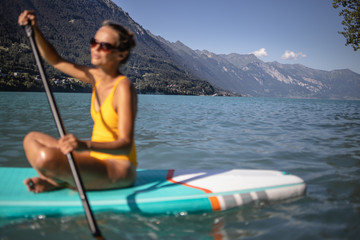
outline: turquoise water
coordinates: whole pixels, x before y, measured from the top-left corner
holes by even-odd
[[[229,97],[203,97],[139,95],[139,111],[136,126],[136,136],[139,164],[139,168],[226,169],[238,168],[283,170],[302,177],[308,183],[307,195],[303,198],[263,205],[253,205],[216,213],[200,214],[188,214],[173,216],[145,216],[137,214],[121,214],[101,213],[96,215],[100,227],[106,239],[300,239],[357,239],[360,234],[360,101],[243,98]],[[44,93],[18,93],[0,92],[0,166],[28,166],[22,147],[22,139],[28,131],[41,131],[57,136],[57,131]],[[86,221],[83,216],[55,218],[40,216],[34,219],[9,220],[7,225],[0,227],[0,239],[91,239]],[[89,112],[91,94],[78,94],[60,93],[55,95],[67,132],[73,133],[81,138],[90,138],[92,125]]]

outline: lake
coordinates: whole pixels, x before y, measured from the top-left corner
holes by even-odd
[[[136,140],[138,155],[139,168],[158,169],[232,169],[236,168],[253,169],[266,169],[286,171],[303,178],[307,184],[307,195],[301,198],[261,205],[251,205],[214,213],[153,216],[145,216],[138,214],[125,214],[97,213],[96,218],[103,235],[108,239],[276,239],[357,239],[360,234],[360,101],[292,99],[148,95],[139,95],[139,108],[136,126]],[[22,139],[28,131],[42,131],[57,137],[57,131],[44,93],[0,92],[0,166],[29,167],[22,148]],[[0,225],[0,239],[92,239],[84,216],[53,217],[39,216],[32,219],[1,219],[5,224]],[[56,93],[55,95],[67,132],[73,133],[80,138],[91,138],[92,121],[89,113],[91,94],[79,93]]]

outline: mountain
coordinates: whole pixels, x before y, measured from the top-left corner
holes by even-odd
[[[36,70],[24,31],[17,25],[17,17],[23,9],[34,9],[38,16],[40,28],[63,56],[70,60],[85,64],[90,62],[88,41],[104,20],[109,19],[115,20],[131,30],[136,34],[137,45],[128,63],[122,70],[127,75],[135,82],[139,93],[184,94],[202,95],[225,94],[232,92],[237,95],[260,97],[320,98],[337,99],[360,99],[360,75],[349,70],[343,70],[325,71],[313,69],[297,64],[281,64],[277,62],[264,62],[251,54],[215,54],[205,50],[193,50],[179,41],[174,43],[168,41],[160,36],[156,36],[131,19],[129,15],[110,0],[57,0],[47,1],[25,0],[4,1],[0,14],[0,71],[7,72],[21,70],[33,74]],[[62,75],[48,67],[47,72],[52,76]]]
[[[277,62],[271,62],[267,63],[262,61],[252,54],[248,54],[244,55],[232,53],[227,55],[223,54],[218,55],[205,50],[201,51],[197,50],[192,50],[180,42],[171,43],[159,37],[156,38],[177,53],[177,56],[182,59],[187,68],[198,76],[223,89],[231,90],[244,96],[265,97],[309,98],[346,99],[360,99],[360,75],[347,69],[342,70],[326,71],[312,69],[299,64],[281,64]]]
[[[41,30],[51,43],[55,46],[59,53],[67,59],[82,64],[90,64],[89,40],[94,34],[104,20],[110,19],[118,22],[136,34],[137,45],[127,65],[121,70],[134,81],[139,92],[144,93],[151,93],[205,95],[222,94],[219,89],[214,88],[209,82],[201,79],[184,68],[181,63],[177,62],[150,33],[131,19],[128,14],[110,0],[58,0],[46,1],[24,0],[3,1],[0,10],[0,70],[4,73],[23,71],[32,74],[36,74],[37,70],[28,41],[23,29],[17,25],[17,17],[25,9],[35,10]],[[46,71],[50,77],[63,77],[61,73],[46,65]]]

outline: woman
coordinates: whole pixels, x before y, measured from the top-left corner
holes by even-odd
[[[26,155],[29,162],[39,175],[25,180],[24,183],[30,191],[37,193],[66,187],[74,188],[75,186],[67,160],[66,154],[72,152],[82,177],[86,190],[105,189],[127,187],[133,184],[135,180],[137,163],[134,136],[135,121],[137,110],[137,96],[136,91],[131,81],[119,72],[119,67],[127,61],[131,50],[135,45],[134,36],[121,26],[110,22],[105,22],[90,41],[91,51],[91,62],[95,67],[78,65],[65,60],[60,56],[55,49],[45,38],[37,26],[36,16],[33,11],[24,11],[18,18],[19,25],[25,25],[30,22],[34,30],[35,39],[42,57],[51,65],[64,73],[87,83],[92,84],[93,88],[91,107],[91,114],[94,121],[93,131],[91,140],[79,140],[74,135],[70,134],[58,139],[39,132],[31,132],[25,137],[23,142]]]

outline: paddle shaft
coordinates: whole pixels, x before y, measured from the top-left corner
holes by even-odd
[[[43,66],[35,40],[33,28],[28,24],[25,28],[26,33],[30,41],[31,46],[41,77],[50,106],[60,137],[66,136],[65,129],[63,124],[52,92],[49,86],[49,83],[44,70]],[[66,155],[76,187],[79,193],[85,212],[86,216],[92,235],[97,238],[102,239],[101,233],[98,227],[87,198],[82,181],[82,180],[73,157],[73,155],[71,152]]]

